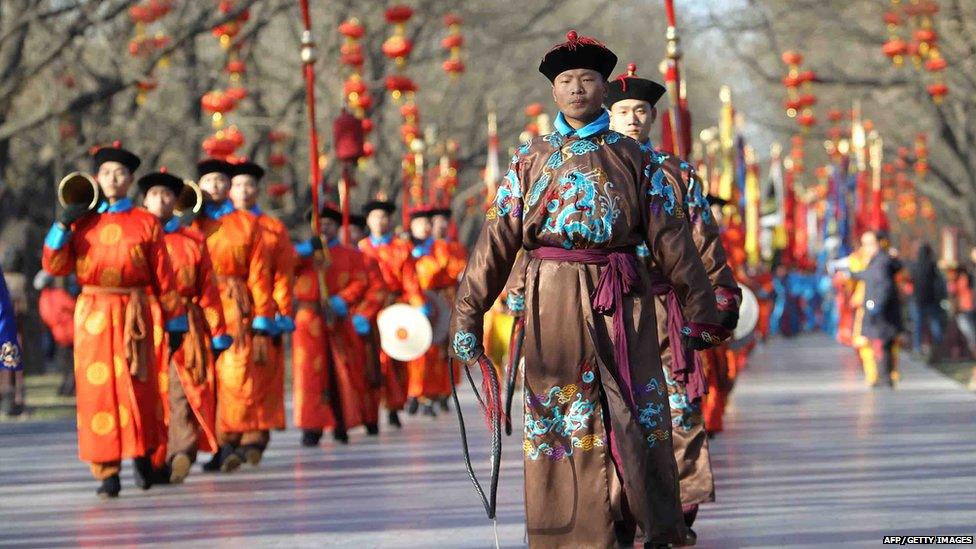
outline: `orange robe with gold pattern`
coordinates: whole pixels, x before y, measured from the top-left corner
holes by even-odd
[[[366,364],[367,390],[367,408],[370,414],[377,414],[381,403],[385,401],[390,410],[399,410],[404,406],[406,399],[405,383],[398,378],[388,381],[384,378],[379,337],[376,322],[379,311],[385,307],[389,299],[388,294],[378,261],[364,254],[362,256],[367,278],[367,288],[361,300],[351,308],[351,314],[358,314],[364,317],[370,322],[371,330],[363,339]]]
[[[268,406],[267,402],[276,398],[275,384],[280,377],[267,355],[268,347],[260,350],[255,344],[258,340],[252,333],[252,326],[260,317],[267,326],[272,326],[275,313],[272,273],[268,251],[265,247],[257,217],[251,212],[236,210],[215,219],[201,214],[192,226],[205,235],[208,249],[217,278],[224,315],[229,335],[234,339],[232,346],[221,354],[217,362],[217,433],[237,433],[285,428],[284,407]]]
[[[211,340],[227,333],[216,277],[203,235],[196,229],[180,227],[174,231],[165,233],[164,238],[176,277],[178,291],[186,308],[190,329],[181,347],[172,357],[185,395],[200,428],[199,450],[215,452],[218,446],[215,427],[216,417],[216,374],[211,346]],[[160,366],[158,384],[164,411],[164,421],[168,426],[170,414],[169,387],[169,369],[162,367],[170,363],[168,336],[162,333],[162,344],[156,346],[157,361]],[[157,300],[150,300],[155,330],[162,329],[162,312]],[[164,445],[157,449],[154,465],[159,466],[164,462],[166,454]]]
[[[368,236],[359,242],[359,248],[368,257],[377,262],[387,291],[385,307],[397,303],[404,303],[419,307],[425,303],[417,278],[416,263],[411,254],[412,244],[402,239],[394,238],[388,243],[375,244]],[[394,360],[380,350],[380,360],[385,386],[386,407],[393,412],[402,408],[404,402],[399,402],[399,395],[406,395],[407,381],[402,362]]]
[[[144,211],[130,208],[124,211],[88,215],[77,222],[67,242],[56,250],[44,245],[43,268],[54,276],[66,276],[74,271],[83,290],[76,304],[74,349],[79,457],[84,461],[103,463],[144,456],[160,442],[162,409],[157,388],[158,368],[152,346],[154,333],[147,301],[142,298],[148,290],[159,297],[164,322],[185,313],[177,292],[177,284],[164,243],[161,225],[155,216]],[[125,339],[138,340],[144,335],[142,353],[145,362],[139,365]],[[133,322],[126,334],[126,310]]]
[[[341,404],[345,428],[349,429],[364,424],[376,424],[378,411],[367,406],[368,387],[365,372],[366,353],[363,338],[355,332],[351,320],[353,305],[362,301],[368,288],[368,279],[362,253],[352,247],[341,245],[329,246],[330,261],[325,271],[325,281],[330,296],[337,296],[347,303],[349,314],[343,318],[334,318],[332,327],[327,326],[320,305],[319,278],[313,258],[301,258],[297,272],[295,294],[298,309],[293,344],[293,363],[294,421],[296,426],[303,429],[316,430],[336,427],[336,422],[331,405],[322,397],[326,391],[338,395]],[[330,365],[334,370],[336,388],[329,378]]]

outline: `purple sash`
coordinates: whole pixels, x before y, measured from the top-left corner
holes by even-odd
[[[666,296],[667,324],[667,331],[672,353],[672,374],[674,379],[685,386],[689,401],[702,396],[707,393],[707,383],[701,361],[700,354],[684,347],[682,340],[682,329],[685,323],[680,303],[671,281],[661,272],[653,268],[650,272],[651,284],[651,294],[658,296]]]
[[[633,388],[623,307],[623,297],[630,294],[638,280],[636,255],[633,248],[568,249],[553,247],[543,247],[529,251],[533,258],[541,260],[563,261],[594,265],[605,266],[590,297],[593,311],[603,315],[612,315],[614,331],[614,357],[617,369],[618,381],[627,395],[628,402],[633,411],[637,409]]]

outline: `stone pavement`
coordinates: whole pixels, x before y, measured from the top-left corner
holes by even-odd
[[[976,534],[976,396],[920,364],[906,361],[902,386],[896,391],[863,389],[852,353],[820,335],[777,341],[758,351],[736,386],[725,432],[712,442],[719,502],[703,507],[697,525],[701,547],[878,546],[885,534]],[[454,417],[435,418],[410,418],[402,432],[386,429],[377,440],[356,432],[348,448],[327,441],[318,449],[299,448],[297,430],[276,434],[262,466],[229,475],[205,475],[195,470],[185,485],[142,492],[132,487],[128,463],[123,472],[123,497],[110,503],[97,500],[86,466],[76,460],[75,437],[71,423],[3,424],[0,432],[0,547],[55,546],[165,545],[184,547],[493,547],[493,531],[464,472]],[[497,530],[502,547],[523,546],[520,444],[508,437],[504,453]],[[487,433],[470,397],[466,399],[466,417],[483,476],[487,474]]]

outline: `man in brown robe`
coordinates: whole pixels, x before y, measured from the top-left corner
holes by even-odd
[[[718,226],[712,217],[708,203],[702,192],[703,186],[688,163],[654,149],[648,135],[657,115],[656,104],[666,90],[663,85],[636,76],[636,64],[630,64],[626,75],[619,76],[610,82],[606,104],[610,111],[610,128],[636,140],[661,163],[676,201],[685,205],[686,219],[715,293],[722,325],[731,331],[736,325],[741,293],[728,265]],[[654,259],[648,255],[647,260],[657,294],[658,336],[671,409],[673,443],[679,474],[682,505],[686,524],[689,528],[689,543],[693,543],[697,537],[691,529],[700,503],[714,502],[714,482],[709,459],[707,439],[701,408],[701,393],[704,383],[695,384],[688,376],[701,376],[702,372],[694,370],[694,357],[683,349],[676,353],[672,342],[675,336],[668,331],[679,327],[680,311],[671,284],[656,266]]]
[[[673,453],[666,386],[659,356],[651,280],[645,267],[636,261],[635,247],[645,241],[661,270],[673,282],[688,321],[681,332],[683,345],[704,349],[728,336],[719,324],[714,294],[686,222],[684,207],[669,197],[660,165],[633,140],[609,130],[609,115],[602,107],[616,56],[600,43],[573,31],[544,57],[539,69],[553,83],[553,97],[559,109],[554,132],[520,146],[498,190],[458,291],[451,327],[452,355],[469,364],[483,358],[483,316],[502,290],[520,248],[527,249],[525,308],[526,321],[524,386],[525,414],[525,492],[528,538],[531,547],[614,547],[614,521],[631,515],[651,545],[685,542],[686,532],[679,496],[678,475]]]

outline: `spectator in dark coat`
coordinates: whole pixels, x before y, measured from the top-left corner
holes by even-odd
[[[870,259],[867,268],[857,276],[865,282],[864,315],[862,334],[872,342],[876,359],[888,374],[889,385],[894,388],[899,378],[897,367],[898,337],[904,330],[902,315],[901,304],[895,279],[896,274],[901,268],[901,262],[889,254],[886,234],[869,231],[862,234],[861,243],[865,257]]]
[[[928,330],[930,349],[934,350],[939,348],[943,340],[944,331],[942,302],[947,296],[945,281],[937,265],[932,248],[927,244],[922,244],[919,248],[916,259],[910,270],[911,279],[913,288],[911,308],[914,321],[913,342],[913,351],[921,352],[924,333]]]

